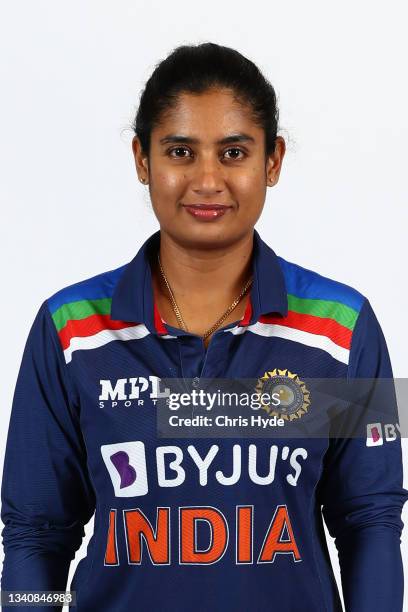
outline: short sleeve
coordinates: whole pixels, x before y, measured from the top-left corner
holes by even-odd
[[[400,547],[400,539],[403,526],[401,515],[403,506],[408,496],[408,491],[403,488],[403,474],[401,440],[399,433],[398,410],[390,358],[383,333],[369,301],[365,298],[353,332],[348,371],[348,379],[365,379],[364,385],[371,385],[359,421],[360,427],[363,416],[366,437],[331,438],[324,460],[322,476],[317,492],[326,524],[338,550],[344,599],[347,612],[401,612],[403,604],[403,571]],[[381,423],[371,423],[373,413],[385,415]]]
[[[38,311],[28,335],[16,383],[8,431],[1,491],[1,516],[4,526],[2,531],[4,558],[1,580],[1,590],[65,590],[70,563],[81,543],[84,533],[84,526],[92,517],[95,507],[95,495],[86,466],[86,449],[80,428],[78,409],[64,360],[61,345],[45,300]],[[47,606],[43,610],[61,609]],[[38,612],[42,607],[31,607]]]

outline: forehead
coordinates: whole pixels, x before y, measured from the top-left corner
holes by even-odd
[[[254,138],[262,138],[263,130],[253,119],[251,107],[237,100],[232,91],[225,89],[214,89],[199,94],[183,93],[179,95],[175,106],[163,112],[160,121],[154,130],[158,139],[165,133],[189,134],[204,138],[220,137],[229,132],[237,132],[244,131],[251,134]]]

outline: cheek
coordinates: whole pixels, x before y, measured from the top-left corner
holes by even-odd
[[[170,219],[174,218],[175,206],[183,197],[185,186],[185,179],[183,173],[167,172],[162,170],[153,175],[151,182],[150,197],[154,212],[161,222],[165,223]]]
[[[179,189],[181,185],[183,185],[185,178],[182,173],[168,172],[159,172],[154,178],[154,183],[157,190],[164,191],[171,191]]]
[[[263,192],[265,185],[265,180],[264,175],[260,172],[259,167],[255,167],[250,171],[246,171],[242,174],[238,175],[234,178],[234,186],[237,192],[241,194],[241,197],[246,197],[253,199],[254,194]]]

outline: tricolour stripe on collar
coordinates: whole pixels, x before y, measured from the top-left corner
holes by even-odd
[[[158,334],[161,335],[166,335],[168,334],[168,330],[167,330],[161,317],[157,306],[156,301],[154,301],[154,320],[155,328]]]

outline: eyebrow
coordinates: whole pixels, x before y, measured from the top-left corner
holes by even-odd
[[[214,143],[219,145],[228,144],[238,142],[248,142],[255,143],[255,139],[251,136],[247,134],[243,133],[237,133],[223,138],[219,140]],[[200,142],[199,139],[191,137],[180,135],[174,135],[170,134],[159,140],[160,144],[178,143],[197,144]]]

